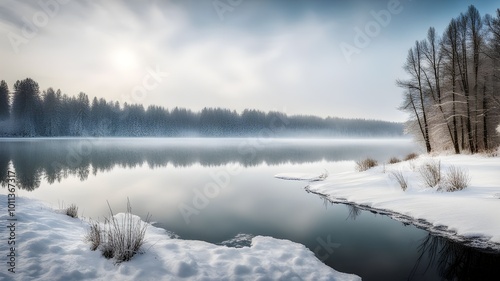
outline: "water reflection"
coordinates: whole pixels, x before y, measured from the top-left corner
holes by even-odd
[[[2,155],[1,150],[0,148],[0,182],[4,185],[6,181],[8,175],[7,173],[10,159],[6,156]]]
[[[29,191],[38,188],[42,179],[50,183],[58,182],[71,175],[85,181],[89,175],[112,170],[116,166],[132,168],[146,164],[151,168],[168,166],[185,167],[197,164],[204,166],[220,166],[235,162],[246,167],[264,164],[271,165],[278,165],[286,163],[309,163],[321,161],[333,161],[350,160],[369,156],[384,161],[391,156],[401,156],[415,150],[407,140],[380,140],[376,141],[352,140],[285,140],[232,139],[223,141],[216,139],[55,139],[35,139],[14,140],[0,139],[0,181],[4,182],[10,160],[15,170],[19,187]]]
[[[348,209],[348,217],[346,219],[356,220],[356,219],[361,213],[361,209],[358,207],[354,205],[347,205]]]
[[[445,238],[428,234],[422,241],[418,248],[419,256],[410,276],[409,280],[418,280],[420,277],[415,274],[420,267],[424,267],[426,270],[432,266],[436,266],[439,276],[446,280],[499,280],[500,276],[500,254],[496,253],[485,253],[449,240]]]
[[[359,207],[355,205],[349,204],[343,204],[346,206],[348,213],[346,219],[347,220],[356,220],[357,217],[362,214],[362,209]],[[312,193],[318,195],[319,197],[322,201],[325,208],[326,209],[330,206],[335,204],[339,204],[340,203],[335,203],[330,200],[325,196],[321,194],[310,191],[309,186],[307,186],[304,188],[307,193]],[[373,212],[371,212],[375,214],[377,213]],[[405,226],[407,225],[406,223]]]
[[[500,253],[493,251],[487,251],[467,246],[440,236],[436,236],[429,233],[422,238],[408,244],[408,251],[416,245],[417,254],[415,257],[415,263],[408,276],[408,280],[500,280]],[[339,204],[347,206],[347,216],[346,220],[356,220],[359,216],[369,211],[377,215],[377,212],[369,210],[365,211],[361,208],[355,205],[333,202],[323,195],[317,194],[327,209]],[[402,223],[405,227],[409,225],[408,223]],[[369,277],[376,279],[373,274]],[[396,241],[391,241],[395,244],[399,243]],[[306,192],[310,192],[306,186]],[[387,280],[385,277],[380,280]]]

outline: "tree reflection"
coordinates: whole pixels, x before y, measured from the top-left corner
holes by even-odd
[[[6,151],[4,151],[0,149],[0,182],[3,187],[7,182],[8,173],[10,159]]]
[[[446,280],[497,280],[500,276],[500,253],[493,253],[483,252],[479,250],[454,242],[442,237],[435,236],[428,234],[422,241],[418,248],[419,256],[410,276],[410,280],[415,278],[415,274],[420,266],[424,266],[426,271],[430,266],[436,266],[440,277]]]
[[[243,166],[254,166],[263,164],[276,165],[287,163],[308,163],[326,160],[331,161],[347,160],[368,155],[381,158],[386,157],[389,149],[392,154],[406,154],[410,148],[405,144],[395,146],[365,143],[319,141],[311,145],[310,141],[302,142],[281,141],[277,142],[242,139],[228,141],[173,139],[42,139],[0,140],[0,180],[4,183],[9,161],[11,161],[16,173],[19,188],[27,190],[33,190],[40,186],[40,180],[45,180],[50,184],[61,181],[69,176],[74,176],[83,181],[87,179],[90,174],[109,171],[116,167],[134,168],[146,164],[150,168],[164,167],[170,165],[177,167],[186,167],[196,164],[209,167],[225,165],[229,163],[236,163]]]
[[[341,204],[346,206],[348,210],[348,215],[346,219],[347,221],[348,219],[355,220],[361,214],[363,210],[359,207],[355,205],[348,203],[335,203],[330,200],[327,196],[317,193],[313,192],[310,191],[309,186],[305,186],[305,191],[308,193],[313,193],[317,195],[322,200],[324,208],[326,209],[330,206],[334,204]]]
[[[347,204],[348,212],[348,217],[346,219],[356,220],[356,219],[361,213],[361,209],[355,205]]]

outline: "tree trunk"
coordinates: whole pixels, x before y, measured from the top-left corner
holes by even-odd
[[[488,140],[487,118],[488,109],[487,107],[486,90],[486,84],[484,84],[483,87],[483,101],[482,105],[483,115],[483,139],[484,149],[487,150],[489,149]]]

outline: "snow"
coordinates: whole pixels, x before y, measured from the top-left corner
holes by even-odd
[[[345,163],[341,165],[352,167],[349,171],[332,174],[324,181],[311,183],[306,187],[308,191],[322,195],[334,202],[354,204],[362,208],[386,214],[397,220],[412,223],[433,233],[479,248],[491,248],[495,250],[500,250],[500,186],[500,158],[481,155],[448,155],[432,156],[424,155],[416,159],[399,163],[376,167],[364,172],[357,172],[352,169],[354,163]],[[443,174],[452,165],[468,170],[471,179],[469,187],[461,191],[449,192],[440,191],[435,188],[429,188],[425,186],[417,168],[431,160],[440,161]],[[398,184],[390,175],[390,171],[402,171],[409,183],[408,189],[404,192]],[[301,175],[295,174],[286,174],[288,178],[301,179]],[[303,180],[309,180],[310,176],[306,176]]]
[[[311,182],[314,181],[320,181],[324,180],[324,174],[318,173],[319,174],[305,173],[279,173],[281,174],[277,174],[273,177],[280,179],[290,180],[307,181]]]
[[[361,280],[355,275],[340,273],[325,265],[315,257],[313,253],[304,246],[290,241],[261,236],[254,237],[242,235],[235,237],[235,242],[241,242],[247,238],[252,240],[250,246],[230,247],[199,241],[177,239],[165,230],[149,225],[145,237],[146,241],[141,249],[142,253],[134,256],[130,261],[117,264],[112,260],[104,259],[99,251],[90,251],[90,245],[83,240],[89,226],[85,220],[69,217],[39,201],[21,197],[16,197],[16,226],[15,230],[16,246],[16,256],[15,273],[8,272],[4,261],[0,275],[0,279],[11,280]],[[8,216],[7,203],[0,205],[0,217],[3,224],[7,223]],[[0,246],[1,252],[5,253],[9,250],[6,239]],[[0,195],[1,202],[7,202],[7,195]],[[2,237],[6,237],[4,224],[2,230]],[[124,214],[116,214],[118,218]]]

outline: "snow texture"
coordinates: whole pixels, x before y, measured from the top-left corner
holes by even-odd
[[[333,202],[353,204],[365,209],[388,215],[400,221],[412,223],[431,232],[474,247],[487,249],[500,250],[500,189],[500,158],[481,155],[444,155],[442,156],[421,156],[417,159],[373,168],[364,172],[349,171],[330,175],[325,181],[311,183],[305,188],[309,191],[324,196]],[[426,187],[418,171],[419,167],[431,160],[440,161],[443,175],[451,165],[468,170],[471,180],[469,186],[462,191],[448,192],[440,191],[436,188],[430,188]],[[390,171],[402,171],[404,176],[408,179],[409,188],[404,192],[397,182],[390,175]],[[286,174],[288,179],[298,179],[309,180],[311,177],[297,174]],[[353,165],[347,162],[342,165]]]
[[[317,173],[319,174],[305,173],[279,173],[281,174],[276,174],[274,177],[279,179],[290,180],[305,181],[310,182],[317,181],[321,181],[325,179],[325,174]]]
[[[40,201],[24,198],[16,198],[16,256],[15,273],[8,272],[4,261],[3,269],[0,273],[0,280],[165,280],[361,280],[355,275],[340,273],[327,266],[317,259],[312,252],[302,245],[290,241],[261,236],[251,237],[240,235],[234,239],[239,240],[251,239],[251,246],[236,248],[199,241],[176,239],[165,230],[149,225],[145,236],[146,242],[141,248],[142,253],[134,256],[130,261],[117,264],[112,260],[105,259],[99,251],[90,251],[90,245],[83,239],[90,225],[83,220],[69,217],[50,208]],[[0,204],[0,216],[3,230],[8,219],[6,204]],[[8,251],[6,241],[0,245],[2,255]],[[6,195],[0,195],[1,202],[7,202]],[[6,233],[2,230],[2,237],[6,237]],[[116,214],[118,218],[124,214]]]

